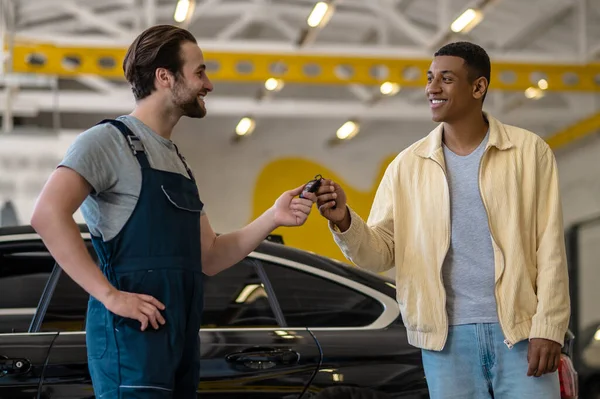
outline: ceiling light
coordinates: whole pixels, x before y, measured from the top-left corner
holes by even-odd
[[[327,18],[331,13],[329,12],[331,7],[328,3],[321,1],[316,3],[307,20],[307,24],[311,27],[314,28],[318,26],[327,22],[326,16]]]
[[[353,137],[358,133],[359,129],[360,129],[358,124],[352,121],[348,121],[342,125],[337,131],[337,135],[338,139],[343,140],[349,139]]]
[[[175,21],[180,23],[185,21],[191,13],[190,12],[191,6],[194,4],[191,4],[192,0],[179,0],[176,6],[176,7],[174,15],[174,19]]]
[[[542,90],[536,87],[530,87],[525,90],[525,96],[529,99],[538,99],[544,96],[544,94]]]
[[[538,87],[543,90],[546,90],[548,87],[548,82],[544,79],[540,79],[538,82]]]
[[[380,91],[383,95],[390,96],[397,94],[400,90],[400,86],[396,83],[390,82],[384,82],[380,87]]]
[[[283,88],[284,84],[284,82],[280,79],[273,78],[269,78],[265,83],[265,88],[269,91],[279,91]]]
[[[255,122],[252,118],[248,117],[245,117],[241,119],[236,127],[235,131],[238,136],[243,136],[248,135],[252,133],[255,127]]]
[[[600,341],[600,329],[598,329],[595,334],[594,337],[594,338],[596,341]]]
[[[477,25],[483,18],[483,14],[480,10],[469,8],[451,24],[451,30],[456,33],[462,32],[463,33],[467,33]]]

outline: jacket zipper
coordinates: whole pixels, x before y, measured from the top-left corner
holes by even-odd
[[[442,270],[445,258],[446,258],[448,253],[451,241],[451,229],[450,224],[451,218],[450,191],[447,173],[443,165],[442,165],[437,161],[435,161],[440,167],[444,173],[447,191],[448,201],[447,200],[448,210],[448,217],[446,221],[447,234],[446,239],[447,237],[446,249],[440,266],[439,267],[439,277],[442,291],[444,295],[443,308],[443,319],[445,328],[445,332],[442,349],[445,345],[447,339],[449,326],[448,325],[448,318],[446,306],[447,299],[447,295],[444,284]]]
[[[494,237],[493,230],[490,221],[490,216],[483,194],[481,190],[481,175],[482,165],[484,161],[486,155],[490,147],[486,147],[486,149],[483,154],[479,165],[478,176],[478,186],[481,199],[483,205],[486,212],[488,222],[488,226],[490,233],[490,237],[492,241],[494,247],[498,249],[502,257],[502,263],[504,266],[504,256]],[[494,295],[496,300],[498,317],[499,323],[504,335],[506,336],[505,330],[502,321],[502,317],[498,300],[497,289],[496,283],[494,286]],[[507,349],[512,349],[514,345],[509,339],[505,338],[503,342],[509,348]]]

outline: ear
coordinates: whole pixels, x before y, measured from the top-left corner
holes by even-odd
[[[157,68],[155,71],[155,78],[157,86],[166,88],[170,88],[172,85],[173,81],[173,77],[171,73],[165,68]]]
[[[478,100],[482,98],[485,94],[487,92],[488,86],[488,82],[486,78],[484,77],[478,77],[473,83],[473,97]]]

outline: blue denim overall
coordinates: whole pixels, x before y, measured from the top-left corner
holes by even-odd
[[[140,141],[121,121],[106,120],[99,123],[111,123],[123,133],[141,167],[142,183],[138,202],[130,218],[117,236],[109,241],[93,236],[92,241],[98,256],[102,272],[118,290],[151,295],[163,303],[166,309],[161,312],[167,323],[156,330],[149,324],[145,331],[141,331],[139,321],[118,316],[110,312],[96,298],[90,297],[86,323],[88,362],[96,398],[175,398],[180,399],[195,398],[198,385],[200,361],[199,334],[203,304],[203,280],[200,243],[200,215],[203,206],[193,177],[186,165],[190,179],[182,175],[151,168]]]

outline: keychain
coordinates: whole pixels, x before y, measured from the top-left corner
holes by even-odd
[[[322,177],[319,173],[318,175],[316,175],[314,179],[308,182],[305,186],[303,190],[303,192],[315,193],[320,187],[321,185]],[[299,197],[304,198],[301,193]]]
[[[315,193],[320,187],[323,179],[322,175],[318,174],[317,174],[314,179],[308,182],[305,186],[302,192],[306,192]],[[301,192],[300,197],[300,198],[304,198]],[[333,209],[337,208],[334,204]]]

